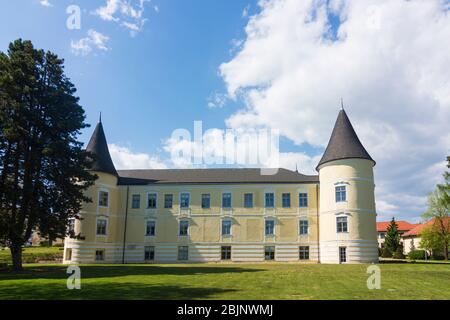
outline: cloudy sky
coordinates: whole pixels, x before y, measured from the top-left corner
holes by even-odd
[[[442,0],[415,1],[393,0],[322,0],[232,0],[101,0],[91,1],[35,0],[11,1],[2,0],[0,6],[0,51],[6,51],[9,42],[17,38],[31,39],[37,47],[53,51],[65,58],[66,72],[76,86],[89,123],[95,124],[100,110],[116,168],[150,168],[187,167],[191,164],[170,160],[173,151],[194,146],[171,139],[172,132],[179,127],[194,131],[194,121],[201,119],[205,133],[205,148],[218,149],[215,137],[220,137],[225,129],[273,128],[280,132],[280,166],[312,174],[328,141],[342,97],[348,114],[363,144],[377,163],[375,170],[378,220],[393,217],[417,221],[425,207],[427,194],[441,178],[450,149],[450,2]],[[88,128],[79,139],[87,143],[93,128]]]

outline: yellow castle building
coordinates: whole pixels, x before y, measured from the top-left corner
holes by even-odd
[[[97,125],[87,147],[95,156],[95,162],[91,170],[98,175],[95,185],[87,189],[87,195],[92,199],[92,203],[86,203],[80,213],[81,220],[73,220],[69,227],[80,237],[65,239],[64,263],[144,263],[213,262],[227,261],[240,262],[285,261],[332,263],[374,263],[378,260],[373,168],[375,162],[362,145],[351,124],[345,111],[340,110],[329,143],[317,167],[318,175],[307,175],[281,168],[273,175],[261,175],[260,169],[237,168],[233,169],[174,169],[116,170],[111,159],[101,121]]]

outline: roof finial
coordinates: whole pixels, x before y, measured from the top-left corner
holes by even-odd
[[[341,96],[341,110],[344,110],[343,98]]]
[[[102,122],[101,117],[101,112],[100,110],[99,119],[99,123],[101,123]]]

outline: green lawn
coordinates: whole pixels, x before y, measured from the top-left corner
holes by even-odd
[[[369,290],[366,285],[367,275],[366,271],[367,265],[338,265],[261,263],[259,264],[189,264],[165,265],[81,265],[82,286],[81,290],[67,290],[66,285],[66,265],[25,264],[25,272],[18,274],[0,273],[0,299],[450,299],[450,264],[401,263],[381,264],[381,290]]]

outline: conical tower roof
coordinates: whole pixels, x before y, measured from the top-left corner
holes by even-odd
[[[339,113],[330,139],[326,149],[319,163],[316,168],[316,171],[323,164],[332,161],[343,159],[348,159],[352,158],[365,159],[375,162],[366,150],[360,141],[344,109],[341,109]]]
[[[86,150],[96,156],[94,160],[95,160],[90,170],[107,173],[118,176],[117,172],[112,161],[109,151],[106,139],[104,132],[102,123],[100,119],[93,133],[87,146]]]

